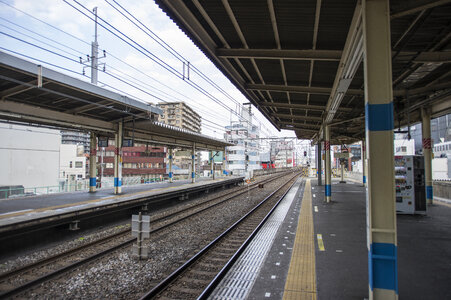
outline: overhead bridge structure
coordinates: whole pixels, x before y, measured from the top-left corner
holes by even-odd
[[[157,116],[162,113],[161,109],[153,105],[142,102],[66,75],[0,51],[0,120],[11,123],[36,125],[64,129],[91,132],[90,179],[90,191],[94,193],[96,186],[96,144],[97,137],[107,137],[115,139],[116,152],[115,150],[114,177],[115,193],[121,193],[121,160],[123,141],[128,140],[156,145],[168,146],[170,154],[175,147],[192,150],[192,179],[194,183],[195,175],[194,157],[196,150],[221,151],[230,144],[207,136],[156,122]],[[172,167],[172,155],[168,157],[170,167]],[[170,168],[169,175],[172,180],[172,172]]]
[[[156,0],[159,5],[210,59],[263,114],[276,128],[294,130],[298,138],[309,139],[318,145],[319,152],[324,144],[326,181],[325,197],[328,202],[332,200],[330,160],[330,145],[352,143],[361,141],[368,157],[368,190],[367,213],[370,299],[394,299],[398,298],[397,273],[397,241],[394,175],[393,138],[395,128],[421,121],[423,125],[423,151],[425,159],[426,193],[430,204],[432,198],[430,119],[451,112],[451,1],[425,0],[416,1],[386,0],[337,1],[321,0],[294,1],[192,0]]]

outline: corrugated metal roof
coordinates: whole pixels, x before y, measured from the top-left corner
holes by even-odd
[[[33,63],[5,53],[0,52],[0,119],[7,120],[13,122],[27,123],[62,128],[97,132],[103,135],[113,135],[117,130],[119,121],[124,123],[124,137],[136,138],[137,140],[153,142],[163,145],[172,145],[184,147],[191,147],[195,142],[198,149],[209,150],[219,150],[232,144],[197,133],[154,122],[154,115],[163,113],[161,109],[152,105],[135,100],[89,83],[37,65]],[[42,87],[39,83],[39,72],[42,76]]]
[[[155,0],[160,6],[238,88],[277,128],[294,129],[299,138],[312,138],[322,123],[316,118],[325,118],[328,113],[326,108],[337,73],[340,57],[346,41],[358,0],[338,1],[334,0],[276,1],[222,0]],[[451,82],[450,58],[442,56],[444,51],[450,49],[450,35],[451,5],[440,1],[425,0],[415,1],[391,0],[391,38],[393,49],[393,68],[395,116],[405,123],[406,102],[406,91],[411,105],[422,106],[426,101],[428,105],[448,99],[451,89],[445,82]],[[364,137],[363,70],[361,65],[350,84],[349,89],[332,121],[351,119],[355,121],[332,128],[332,135],[352,141]],[[442,114],[450,111],[442,104],[435,114]],[[428,97],[437,90],[442,90],[442,95],[433,99]],[[410,117],[412,121],[419,120],[418,112]],[[426,92],[415,88],[428,86]]]

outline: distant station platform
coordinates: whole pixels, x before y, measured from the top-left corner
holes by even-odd
[[[237,184],[243,181],[243,177],[224,177],[213,180],[209,178],[199,179],[194,183],[189,180],[174,181],[173,183],[165,182],[122,187],[122,193],[116,196],[112,188],[99,189],[94,193],[90,193],[86,191],[50,194],[8,199],[0,201],[0,234],[10,233],[28,227],[53,224],[62,224],[85,218],[98,214],[102,209],[107,213],[116,210],[137,207],[170,198],[188,199],[191,194],[211,189],[223,187]]]
[[[300,178],[236,263],[213,293],[210,299],[367,299],[369,286],[368,273],[368,255],[366,235],[366,204],[365,187],[356,182],[340,183],[334,180],[332,186],[332,203],[324,202],[324,186],[317,186],[317,179],[304,179]],[[436,201],[434,205],[428,206],[427,215],[397,215],[398,241],[398,290],[400,299],[451,299],[451,290],[449,286],[451,279],[451,204]]]

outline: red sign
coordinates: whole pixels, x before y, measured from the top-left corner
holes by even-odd
[[[324,141],[324,146],[326,151],[330,150],[330,141]]]
[[[423,138],[422,141],[423,149],[431,149],[431,138]]]

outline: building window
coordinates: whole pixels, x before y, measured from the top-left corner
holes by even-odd
[[[75,164],[75,168],[82,168],[83,166],[83,162],[79,161],[76,161]]]
[[[106,163],[106,168],[113,168],[113,163]]]

